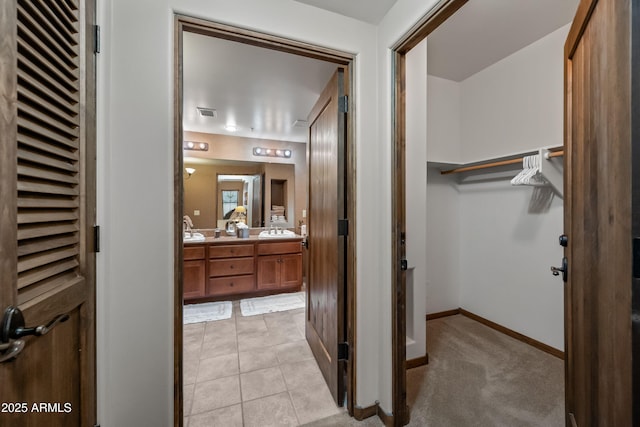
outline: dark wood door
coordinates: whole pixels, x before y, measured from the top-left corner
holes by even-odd
[[[581,2],[565,46],[565,112],[565,231],[569,241],[564,253],[568,260],[568,280],[565,285],[566,398],[567,426],[623,426],[638,425],[639,419],[632,420],[632,319],[631,315],[632,265],[632,212],[631,75],[631,0],[590,0]]]
[[[346,341],[345,326],[345,253],[346,237],[338,235],[338,221],[346,218],[345,205],[345,113],[338,107],[344,91],[344,72],[340,69],[332,77],[309,115],[310,130],[308,151],[309,171],[309,201],[308,230],[309,270],[306,321],[306,337],[336,403],[342,407],[344,399],[344,361],[338,360],[338,344]]]
[[[1,327],[0,360],[0,426],[94,426],[96,419],[95,369],[95,257],[92,240],[95,211],[95,64],[93,46],[94,0],[75,0],[25,1],[7,0],[0,3],[0,195],[2,202],[0,209],[0,316],[9,307],[20,308],[27,326],[50,325],[38,331],[42,336],[22,336],[16,328],[20,316],[14,311],[14,323],[7,335]]]

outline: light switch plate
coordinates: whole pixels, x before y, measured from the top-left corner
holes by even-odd
[[[194,216],[199,216],[200,214],[200,210],[194,210]]]

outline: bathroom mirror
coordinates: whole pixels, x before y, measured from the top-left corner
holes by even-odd
[[[222,224],[231,219],[238,206],[245,207],[241,220],[251,227],[264,227],[264,190],[265,172],[253,174],[217,174],[217,216],[218,226],[220,229]]]
[[[287,164],[211,159],[202,159],[184,158],[184,168],[196,169],[191,175],[184,173],[184,212],[191,217],[196,229],[224,228],[230,214],[236,206],[246,207],[246,223],[251,227],[268,227],[274,221],[275,225],[286,227],[295,227],[296,203],[304,203],[305,192],[298,195],[299,202],[296,198],[296,190],[295,164]],[[303,180],[298,185],[305,185]]]

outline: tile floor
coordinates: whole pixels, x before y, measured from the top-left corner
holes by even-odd
[[[234,302],[233,316],[228,320],[184,325],[184,427],[243,426],[300,426],[344,411],[335,405],[304,336],[304,309],[247,317],[241,316],[239,302]]]

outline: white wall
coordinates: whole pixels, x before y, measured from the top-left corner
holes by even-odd
[[[406,223],[406,257],[409,267],[406,278],[407,338],[406,359],[410,360],[426,356],[426,282],[427,238],[424,223],[424,213],[426,209],[426,187],[427,179],[425,166],[427,161],[427,45],[426,39],[406,54],[406,152],[411,154],[406,157],[406,183],[405,187]]]
[[[389,167],[376,128],[378,121],[376,27],[289,0],[246,0],[241,2],[221,0],[101,0],[99,4],[99,23],[102,28],[102,51],[98,59],[98,148],[100,156],[98,167],[98,216],[103,227],[102,250],[98,257],[98,420],[103,427],[168,426],[172,424],[173,400],[173,155],[173,11],[355,53],[355,99],[357,179],[357,363],[357,405],[368,406],[379,400],[389,408],[390,378],[388,357],[378,357],[381,347],[390,353],[390,306],[380,298],[390,289],[387,249],[389,224],[382,208],[388,205],[389,191],[377,191],[389,187]]]
[[[563,231],[563,201],[556,197],[547,213],[529,213],[528,210],[533,191],[533,187],[511,186],[508,179],[491,182],[461,184],[459,188],[461,217],[460,237],[460,268],[461,277],[460,306],[465,309],[558,349],[564,349],[563,290],[563,280],[551,275],[550,266],[559,264],[564,252],[558,243],[558,237]]]
[[[548,211],[531,213],[529,207],[533,193],[532,187],[511,187],[510,180],[519,170],[508,172],[495,170],[480,174],[442,176],[434,169],[429,169],[427,183],[427,263],[428,273],[427,308],[429,313],[460,307],[559,349],[563,349],[563,283],[549,273],[549,266],[559,264],[563,249],[557,243],[563,227],[562,199],[555,198]],[[565,26],[460,83],[429,76],[429,112],[428,157],[430,161],[449,162],[455,155],[456,143],[460,143],[458,161],[467,162],[536,149],[543,146],[562,145],[563,139],[563,45],[569,26]]]
[[[508,179],[459,184],[461,217],[461,291],[460,306],[470,311],[558,349],[564,348],[563,282],[550,274],[549,267],[560,263],[562,252],[557,240],[563,229],[563,213],[562,200],[555,197],[548,212],[530,214],[529,207],[533,192],[531,187],[512,187]],[[550,146],[563,145],[563,48],[569,24],[461,82],[461,119],[462,157],[465,162]]]
[[[430,162],[449,163],[459,163],[462,156],[461,149],[461,92],[460,83],[435,76],[427,75],[429,99],[428,108],[427,158]]]
[[[564,42],[569,29],[567,25],[461,82],[461,120],[462,162],[469,162],[547,146],[563,145],[563,54]]]
[[[426,296],[427,300],[426,313],[436,313],[453,309],[460,307],[460,248],[462,240],[460,228],[461,218],[460,196],[456,181],[449,176],[440,175],[440,167],[429,167],[427,171],[427,194],[426,229],[427,245],[426,250],[427,292]]]

